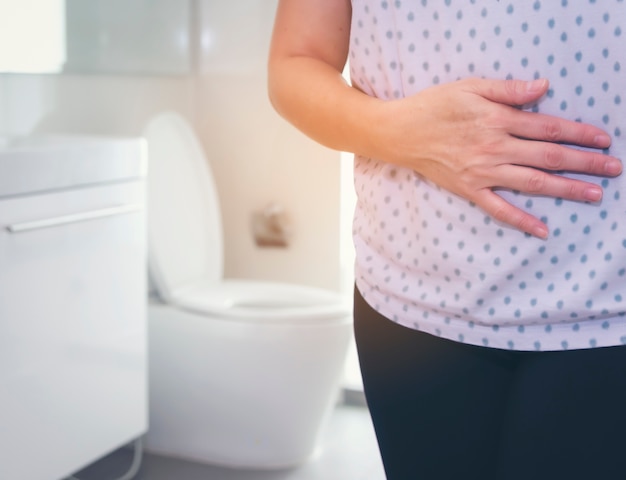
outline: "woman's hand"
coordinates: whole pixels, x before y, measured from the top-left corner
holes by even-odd
[[[579,201],[596,202],[602,198],[602,190],[598,185],[565,177],[554,172],[568,171],[601,176],[616,176],[622,172],[621,161],[604,153],[578,150],[564,145],[568,144],[600,149],[607,148],[611,141],[605,132],[594,126],[521,110],[515,107],[537,100],[546,93],[549,83],[545,80],[532,81],[467,79],[427,89],[411,97],[389,102],[384,105],[383,135],[381,159],[410,168],[442,187],[471,201],[495,218],[525,232],[543,238],[548,235],[548,228],[540,220],[507,202],[493,190],[500,188]]]

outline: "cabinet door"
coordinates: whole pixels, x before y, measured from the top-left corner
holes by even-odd
[[[146,315],[145,232],[142,181],[27,197],[0,200],[0,479],[55,480],[66,476],[146,431]]]

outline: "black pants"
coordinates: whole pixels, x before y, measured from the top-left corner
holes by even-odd
[[[395,324],[369,307],[357,291],[355,295],[355,332],[366,396],[388,480],[573,480],[626,480],[626,347],[619,347],[553,352],[516,352],[472,346],[442,339]]]

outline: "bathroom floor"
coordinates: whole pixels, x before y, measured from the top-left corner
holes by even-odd
[[[341,404],[336,408],[326,429],[325,437],[326,441],[324,450],[318,456],[299,468],[279,471],[244,471],[228,469],[144,453],[142,467],[134,480],[384,480],[385,477],[368,411],[365,407]],[[124,447],[74,475],[81,480],[112,480],[124,474],[130,466],[132,459],[132,450]]]

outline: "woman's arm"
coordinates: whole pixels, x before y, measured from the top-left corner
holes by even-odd
[[[361,145],[365,139],[356,140],[365,130],[370,119],[377,114],[377,106],[383,103],[379,100],[365,95],[349,86],[341,76],[348,52],[351,16],[351,0],[281,0],[277,12],[269,59],[269,97],[274,107],[280,114],[313,139],[327,146],[338,150],[363,153],[376,145]]]
[[[536,194],[582,201],[600,201],[603,192],[599,186],[546,172],[565,170],[612,177],[621,173],[621,163],[615,158],[596,152],[581,151],[563,146],[568,143],[600,149],[609,147],[610,139],[606,133],[595,127],[554,117],[522,111],[513,107],[534,101],[544,95],[549,87],[546,80],[535,81],[467,79],[430,88],[401,100],[385,101],[368,96],[346,84],[341,75],[347,56],[350,36],[351,4],[350,0],[280,0],[273,35],[269,61],[269,97],[277,111],[311,138],[331,148],[352,152],[410,168],[439,185],[473,202],[495,218],[538,237],[547,237],[548,229],[542,221],[510,204],[491,190],[498,187]]]

